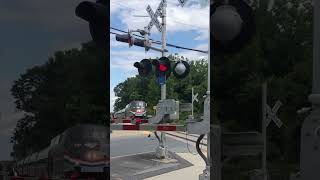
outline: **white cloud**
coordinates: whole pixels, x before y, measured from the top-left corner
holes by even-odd
[[[167,11],[167,32],[176,34],[183,32],[190,32],[195,35],[195,39],[188,39],[191,41],[195,41],[195,43],[200,45],[191,48],[207,51],[208,49],[208,43],[200,44],[204,41],[208,39],[209,17],[209,6],[202,8],[200,6],[198,0],[189,0],[187,5],[184,7],[178,6],[178,0],[174,1],[169,1]],[[110,35],[110,59],[110,67],[117,72],[111,74],[111,79],[118,79],[115,81],[122,81],[118,78],[113,78],[112,76],[118,76],[120,73],[126,77],[131,77],[137,75],[137,69],[133,66],[134,62],[141,61],[142,59],[146,59],[160,57],[160,53],[152,50],[145,52],[143,48],[133,46],[129,48],[127,43],[119,42],[115,40],[115,35]],[[150,21],[150,17],[136,17],[136,15],[147,15],[146,8],[149,3],[154,12],[156,10],[160,0],[129,0],[131,1],[123,0],[111,0],[111,16],[116,16],[121,21],[117,22],[112,22],[116,19],[111,18],[111,26],[119,27],[120,23],[125,26],[120,28],[124,30],[130,28],[131,30],[138,29],[143,29]],[[182,51],[175,49],[172,53],[176,52],[191,60],[208,59],[208,54],[192,51],[188,51],[186,50]],[[116,100],[113,90],[114,86],[110,90],[111,101],[110,110],[113,110],[114,101]],[[160,34],[154,26],[151,31],[151,35],[155,34],[160,35]],[[167,42],[172,43],[169,38]]]
[[[193,60],[208,59],[208,54],[195,51],[182,51],[178,53],[181,56],[183,56],[189,59],[189,60]],[[206,43],[202,44],[201,44],[195,47],[195,49],[206,51],[208,50],[208,44]]]
[[[202,8],[200,7],[199,3],[193,3],[189,6],[182,7],[177,5],[177,3],[168,3],[167,12],[167,32],[190,31],[197,31],[200,37],[195,40],[202,39],[208,37],[209,19],[209,6]],[[127,1],[121,0],[111,0],[111,15],[118,13],[120,19],[123,24],[127,25],[126,29],[127,28],[134,29],[142,29],[147,26],[150,21],[150,17],[135,17],[135,15],[147,15],[146,8],[148,4],[150,5],[154,12],[155,12],[160,1],[158,0],[148,0],[150,1],[134,0]],[[157,28],[153,27],[150,33],[157,33]],[[113,24],[111,21],[111,25]]]
[[[111,60],[110,64],[111,68],[117,68],[121,69],[125,71],[129,71],[136,70],[133,65],[134,63],[135,62],[143,60],[141,59],[146,59],[153,58],[158,56],[159,58],[160,54],[158,53],[156,53],[152,51],[146,52],[148,53],[144,52],[142,48],[139,48],[139,50],[128,50],[126,49],[118,51],[111,50],[110,52]]]
[[[113,48],[117,48],[128,47],[128,44],[126,43],[121,42],[117,41],[116,42],[115,35],[114,34],[110,34],[110,47]]]

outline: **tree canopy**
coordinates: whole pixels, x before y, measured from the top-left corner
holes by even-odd
[[[306,115],[297,115],[296,111],[311,104],[308,101],[308,96],[311,92],[312,76],[312,40],[313,36],[312,32],[313,22],[311,1],[307,0],[291,0],[287,1],[281,0],[276,1],[272,9],[268,12],[265,3],[268,1],[261,1],[260,7],[255,9],[256,27],[256,31],[252,40],[240,52],[230,55],[221,55],[212,57],[213,62],[211,68],[213,73],[212,77],[213,91],[212,95],[214,104],[212,111],[214,117],[212,120],[216,123],[222,124],[223,128],[233,131],[261,131],[262,114],[261,99],[261,86],[263,82],[268,82],[268,88],[267,92],[268,96],[267,103],[271,108],[278,99],[283,103],[277,114],[284,124],[279,130],[272,121],[267,129],[268,141],[267,143],[269,164],[281,162],[286,167],[290,167],[293,163],[295,168],[299,168],[300,127]],[[288,176],[287,172],[283,171],[282,173]],[[270,170],[275,167],[270,165]]]
[[[56,52],[45,64],[28,69],[25,73],[21,74],[18,80],[14,81],[11,91],[15,100],[16,108],[21,111],[25,112],[25,116],[18,121],[12,138],[14,152],[12,155],[19,159],[33,152],[38,151],[48,145],[53,137],[67,128],[78,123],[104,123],[106,114],[107,104],[106,100],[108,96],[107,81],[107,66],[106,53],[97,48],[94,43],[84,43],[81,49],[74,49]]]
[[[171,76],[167,79],[166,85],[167,99],[174,99],[184,103],[191,103],[191,99],[192,95],[191,90],[193,86],[195,93],[199,93],[199,102],[195,102],[194,107],[195,114],[200,116],[203,112],[203,105],[204,98],[200,98],[206,93],[207,89],[207,60],[201,59],[195,61],[190,61],[190,72],[188,76],[182,79],[177,79],[171,72]],[[124,108],[127,104],[134,100],[141,100],[145,101],[148,105],[148,110],[149,114],[153,114],[153,106],[156,106],[160,98],[160,85],[157,84],[154,70],[148,77],[142,77],[138,75],[127,79],[123,82],[118,84],[114,89],[115,95],[118,97],[115,102],[114,107],[115,112],[119,110]],[[188,60],[181,56],[176,59],[179,60]],[[170,54],[169,59],[171,59],[174,57]],[[173,68],[173,62],[171,66]]]

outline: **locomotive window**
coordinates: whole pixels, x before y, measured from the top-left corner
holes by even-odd
[[[132,102],[131,105],[132,108],[138,108],[145,107],[145,103],[142,101],[134,101],[136,102]]]
[[[86,137],[90,138],[105,139],[106,137],[106,132],[102,131],[98,131],[97,129],[93,129],[91,130],[86,133],[85,134]]]

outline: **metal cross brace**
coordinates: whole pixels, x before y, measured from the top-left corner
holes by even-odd
[[[164,6],[165,6],[165,2],[162,0],[157,9],[155,13],[153,11],[150,6],[149,4],[146,9],[148,13],[151,18],[151,20],[148,25],[147,28],[150,33],[150,31],[151,29],[154,24],[157,28],[159,32],[162,32],[162,26],[158,20],[159,19],[157,19],[159,15],[160,15],[162,11]]]
[[[275,105],[274,105],[272,109],[267,105],[266,106],[267,115],[266,122],[266,126],[268,126],[271,121],[274,121],[276,125],[280,128],[281,127],[283,123],[282,122],[277,116],[276,114],[282,104],[279,100],[278,100]]]

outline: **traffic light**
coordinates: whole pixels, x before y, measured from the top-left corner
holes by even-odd
[[[81,2],[76,8],[75,13],[77,16],[83,19],[89,23],[90,35],[91,33],[92,38],[98,45],[99,46],[103,48],[106,48],[108,42],[107,41],[108,36],[109,20],[109,16],[107,13],[107,1],[103,0],[99,0],[95,3],[93,2],[85,1]]]
[[[132,46],[132,44],[137,45],[135,46],[145,47],[145,41],[143,39],[133,38],[129,33],[127,34],[116,34],[116,40],[122,42],[129,43],[129,46]]]
[[[171,69],[170,60],[166,57],[161,57],[161,58],[157,60],[158,59],[153,60],[152,64],[155,66],[156,70],[156,77],[164,77],[164,75],[167,79],[169,77],[171,73]]]
[[[134,67],[138,68],[139,75],[142,76],[148,76],[152,70],[152,66],[151,62],[147,59],[144,59],[139,62],[135,62],[134,64]]]
[[[250,40],[254,33],[255,29],[255,24],[253,11],[251,7],[243,0],[229,0],[229,4],[225,4],[223,0],[217,0],[210,7],[211,11],[210,13],[211,17],[210,19],[211,33],[210,37],[213,41],[212,44],[214,53],[234,53],[238,51]]]
[[[173,74],[174,74],[176,78],[180,79],[184,78],[189,74],[190,70],[190,64],[189,66],[188,62],[184,61],[180,61],[176,63],[173,67]]]

